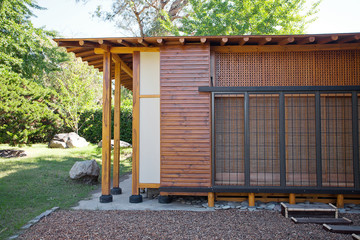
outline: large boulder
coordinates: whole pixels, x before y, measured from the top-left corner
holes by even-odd
[[[68,148],[70,148],[83,147],[88,146],[89,143],[84,139],[86,138],[81,137],[75,133],[73,132],[71,133],[69,133],[68,138],[66,142]]]
[[[67,147],[66,143],[58,140],[54,140],[54,139],[50,141],[48,147],[51,148],[65,148]]]
[[[48,147],[51,148],[67,148],[84,147],[88,145],[89,144],[85,139],[74,132],[70,132],[72,133],[64,133],[56,134],[53,138],[49,143]]]
[[[77,180],[80,181],[91,184],[96,183],[98,182],[98,178],[100,173],[100,169],[98,164],[97,164],[96,160],[92,159],[94,160],[79,161],[75,162],[75,163],[72,167],[69,173],[71,179]]]
[[[129,143],[124,141],[120,141],[120,147],[126,147],[124,148],[128,147],[132,147],[133,146]],[[114,140],[111,140],[111,147],[113,150],[114,146]],[[98,147],[100,147],[101,149],[102,145],[102,140],[98,143]]]

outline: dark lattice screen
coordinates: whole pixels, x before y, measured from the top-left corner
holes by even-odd
[[[215,164],[216,172],[216,176],[215,183],[218,185],[244,185],[244,95],[239,94],[237,95],[217,95],[215,98],[215,110],[216,114],[215,119],[215,156],[216,160]]]
[[[250,185],[257,186],[280,186],[280,165],[279,142],[279,94],[249,94],[249,121],[250,143]]]
[[[316,139],[315,130],[316,124],[315,117],[315,94],[285,94],[285,147],[286,169],[286,186],[316,186],[317,182],[316,175]]]
[[[360,73],[360,50],[335,50],[333,51],[283,52],[258,52],[236,53],[216,53],[216,65],[215,69],[216,73],[215,82],[215,86],[222,86],[226,87],[231,86],[336,86],[359,85]]]
[[[322,152],[322,182],[323,186],[334,187],[354,187],[353,170],[353,152],[352,129],[352,101],[351,94],[321,94],[321,130]]]

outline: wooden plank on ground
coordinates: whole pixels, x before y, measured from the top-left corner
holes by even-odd
[[[360,236],[356,234],[352,234],[352,238],[355,240],[360,240]]]
[[[340,225],[333,225],[323,224],[323,228],[331,232],[338,233],[351,234],[355,233],[356,234],[360,233],[360,226],[356,226]]]
[[[351,220],[344,217],[342,218],[299,218],[291,217],[291,219],[294,223],[299,224],[310,224],[308,223],[317,224],[324,224],[341,225],[348,225],[352,224],[352,222]]]

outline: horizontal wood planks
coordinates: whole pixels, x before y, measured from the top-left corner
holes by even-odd
[[[210,96],[208,93],[202,93],[198,92],[198,86],[209,86],[210,82],[210,49],[208,45],[188,45],[184,46],[165,46],[160,49],[160,79],[161,143],[161,187],[207,187],[211,186],[211,118],[210,111],[211,107]]]

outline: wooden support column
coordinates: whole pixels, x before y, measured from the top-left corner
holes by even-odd
[[[110,186],[111,152],[111,55],[110,51],[105,51],[103,57],[103,105],[102,128],[102,194],[100,197],[100,202],[105,203],[112,202],[112,196],[110,193]]]
[[[294,193],[290,193],[289,196],[289,204],[296,204],[295,194]]]
[[[120,122],[121,94],[121,62],[117,61],[115,61],[115,90],[114,113],[114,148],[113,171],[113,187],[111,190],[111,194],[116,195],[121,194],[122,190],[119,186],[120,164]]]
[[[249,193],[248,195],[248,199],[249,207],[255,207],[255,194],[253,193]]]
[[[344,195],[342,194],[338,194],[337,197],[337,208],[344,208]]]
[[[133,112],[132,135],[133,156],[132,161],[132,195],[129,199],[130,203],[137,203],[142,202],[142,196],[139,191],[139,139],[140,133],[139,135],[140,125],[140,51],[134,51],[133,54]]]
[[[215,193],[211,192],[209,192],[208,195],[208,207],[214,207],[215,197]]]

